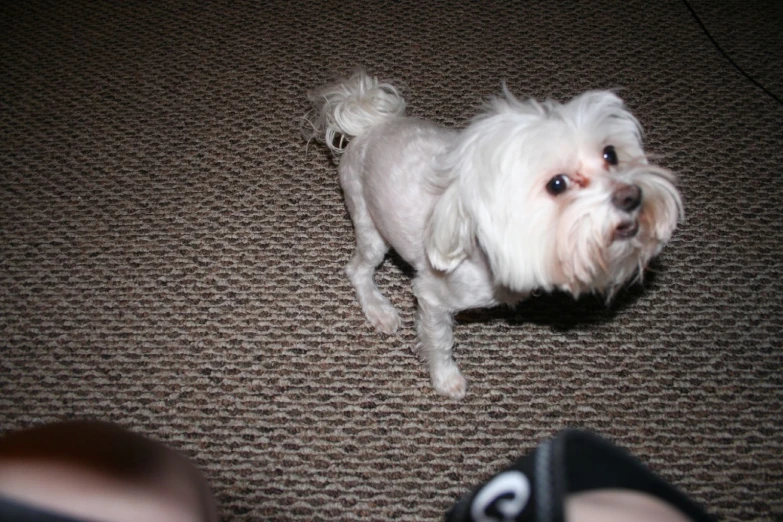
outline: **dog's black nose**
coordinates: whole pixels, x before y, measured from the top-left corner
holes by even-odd
[[[631,212],[640,206],[642,199],[642,189],[636,185],[630,185],[624,184],[618,187],[612,196],[612,202],[615,207],[626,212]]]

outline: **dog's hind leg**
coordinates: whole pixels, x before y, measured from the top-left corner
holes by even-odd
[[[341,179],[347,207],[353,221],[356,239],[356,250],[353,257],[346,267],[346,272],[355,290],[364,314],[375,329],[382,333],[391,334],[395,332],[400,324],[399,314],[389,300],[381,294],[373,279],[376,267],[381,264],[389,247],[376,228],[370,216],[363,196],[360,182],[355,178],[351,179],[351,174],[345,167],[341,169]]]

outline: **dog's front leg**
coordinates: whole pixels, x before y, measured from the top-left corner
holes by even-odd
[[[419,317],[418,324],[418,351],[423,360],[427,363],[434,388],[440,394],[455,399],[461,399],[465,396],[467,384],[452,356],[453,338],[453,316],[452,312],[429,301],[424,297],[418,296]]]

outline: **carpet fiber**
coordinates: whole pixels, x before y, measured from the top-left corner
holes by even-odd
[[[194,460],[212,483],[225,520],[438,520],[461,494],[565,426],[593,429],[632,451],[657,472],[726,520],[771,520],[783,515],[783,175],[783,107],[737,71],[717,49],[681,1],[381,2],[221,2],[4,2],[0,10],[0,423],[2,432],[53,420],[86,417],[108,420],[168,443]],[[565,99],[587,89],[616,87],[646,128],[646,147],[678,175],[688,217],[643,284],[625,291],[609,309],[596,298],[571,299],[561,294],[534,298],[512,311],[502,309],[462,314],[456,330],[456,356],[471,386],[464,402],[451,402],[433,394],[426,371],[413,354],[415,305],[408,270],[392,256],[378,274],[378,284],[401,311],[405,325],[396,336],[379,336],[367,325],[342,270],[353,250],[353,233],[330,158],[321,147],[305,144],[298,133],[308,91],[359,65],[400,85],[413,114],[462,127],[504,80],[516,94]],[[690,2],[718,43],[742,68],[780,97],[783,93],[783,10],[780,2]]]

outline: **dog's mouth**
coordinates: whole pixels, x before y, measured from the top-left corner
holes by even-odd
[[[638,220],[633,220],[631,221],[624,221],[619,224],[615,230],[614,235],[614,240],[627,240],[635,237],[639,230],[639,224]]]

